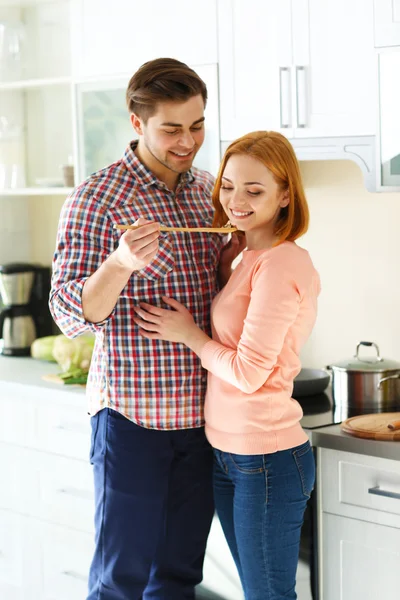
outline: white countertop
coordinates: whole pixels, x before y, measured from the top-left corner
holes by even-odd
[[[49,374],[56,374],[60,372],[59,364],[35,359],[28,357],[12,357],[0,356],[0,384],[5,383],[7,384],[29,386],[33,388],[50,391],[53,390],[58,392],[76,396],[85,396],[85,389],[83,386],[69,385],[65,385],[44,381],[41,376]]]

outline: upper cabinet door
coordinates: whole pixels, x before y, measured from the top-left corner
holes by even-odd
[[[375,47],[400,46],[400,0],[374,0],[375,35]]]
[[[292,134],[291,99],[291,65],[292,61],[291,44],[291,23],[290,0],[234,0],[218,0],[218,38],[220,97],[221,140],[232,140],[248,132],[261,129],[271,129],[281,131],[289,138]]]
[[[295,129],[294,138],[317,137],[372,135],[376,134],[376,73],[373,37],[373,0],[294,0],[292,4],[293,48],[293,61],[295,98],[293,104]]]
[[[148,0],[141,2],[133,2],[125,0],[113,0],[111,9],[106,1],[102,3],[97,0],[81,0],[80,32],[78,36],[80,60],[76,61],[77,75],[83,77],[92,77],[116,75],[132,73],[145,62],[160,57],[172,57],[192,65],[217,63],[216,0],[169,0]]]

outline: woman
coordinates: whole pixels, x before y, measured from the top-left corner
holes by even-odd
[[[215,298],[212,307],[212,340],[196,325],[186,308],[173,299],[163,298],[169,310],[141,303],[136,320],[144,337],[184,343],[198,355],[209,374],[205,407],[206,433],[215,453],[214,485],[216,508],[228,543],[239,572],[246,600],[296,599],[295,587],[301,528],[306,504],[314,485],[315,465],[309,441],[299,422],[302,416],[301,406],[291,397],[294,378],[300,370],[299,353],[315,323],[320,282],[308,253],[295,244],[295,240],[307,231],[308,209],[297,161],[291,144],[279,133],[262,131],[248,134],[232,143],[225,153],[216,182],[213,199],[216,210],[215,226],[223,226],[228,220],[245,234],[247,246],[242,259],[225,286]]]

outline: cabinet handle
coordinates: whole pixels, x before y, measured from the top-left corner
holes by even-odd
[[[87,432],[87,428],[79,425],[73,424],[63,424],[61,423],[55,427],[57,430],[68,431],[76,433],[82,433],[86,434]]]
[[[306,66],[296,66],[296,110],[297,128],[303,128],[307,127],[307,87]],[[301,88],[301,93],[299,93],[299,88]]]
[[[400,500],[400,493],[393,492],[386,490],[381,489],[379,486],[377,486],[368,489],[368,493],[371,494]]]
[[[81,574],[74,571],[62,571],[62,575],[83,581],[87,582],[87,577]]]
[[[291,127],[291,104],[290,100],[291,96],[290,75],[290,67],[279,67],[279,80],[280,102],[280,126],[282,129]],[[284,103],[284,95],[286,100]]]
[[[92,495],[90,492],[73,488],[61,488],[57,490],[59,494],[64,494],[80,498],[87,499],[92,499]]]

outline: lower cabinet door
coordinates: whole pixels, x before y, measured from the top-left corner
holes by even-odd
[[[398,581],[398,570],[400,562],[400,529],[385,526],[334,515],[327,513],[323,513],[322,522],[322,564],[321,583],[323,600],[376,600],[380,598],[387,600],[398,600],[399,596]]]
[[[4,510],[0,510],[0,600],[41,600],[39,575],[40,571],[40,563],[37,545],[35,543],[34,533],[29,519],[20,515]]]
[[[41,542],[42,571],[43,575],[41,600],[83,600],[87,595],[87,584],[89,569],[94,549],[94,538],[93,534],[88,534],[61,527],[46,524],[42,524],[40,528]]]

